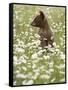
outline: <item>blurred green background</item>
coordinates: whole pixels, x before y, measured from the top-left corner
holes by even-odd
[[[13,7],[13,34],[13,55],[14,53],[13,60],[13,82],[14,80],[13,84],[16,85],[26,85],[37,84],[41,84],[58,83],[65,82],[65,7],[61,7],[43,6],[26,5],[22,5],[14,4]],[[54,34],[54,41],[55,39],[54,46],[56,47],[52,48],[49,48],[49,51],[51,52],[46,52],[46,49],[42,50],[42,48],[38,46],[40,42],[38,38],[39,37],[37,33],[38,33],[38,28],[34,27],[33,28],[30,24],[33,20],[36,15],[37,15],[40,10],[43,11],[46,16],[48,20],[48,22]],[[45,51],[45,54],[41,53],[44,51]]]

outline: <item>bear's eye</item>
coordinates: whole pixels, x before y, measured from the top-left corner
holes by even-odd
[[[35,22],[38,23],[42,20],[41,19],[39,15],[37,18],[36,16]]]

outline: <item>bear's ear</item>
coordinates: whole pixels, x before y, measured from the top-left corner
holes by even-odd
[[[45,16],[43,12],[41,11],[39,11],[40,15],[42,18],[43,20]]]

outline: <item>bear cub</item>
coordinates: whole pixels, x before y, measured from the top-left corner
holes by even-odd
[[[38,27],[39,29],[38,33],[40,37],[39,40],[41,41],[40,45],[42,48],[46,48],[46,46],[51,45],[51,47],[53,47],[54,37],[53,39],[53,34],[51,30],[46,17],[42,11],[39,11],[39,15],[36,16],[32,22],[31,25],[35,27]]]

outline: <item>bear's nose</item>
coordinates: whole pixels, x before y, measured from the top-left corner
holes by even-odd
[[[35,26],[35,23],[33,22],[30,24],[33,26]]]

